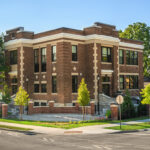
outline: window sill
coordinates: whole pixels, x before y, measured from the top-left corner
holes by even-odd
[[[126,64],[126,66],[134,67],[138,67],[138,65],[130,65]]]
[[[41,72],[41,74],[44,74],[48,72],[46,72]]]
[[[72,93],[72,95],[77,95],[79,93]]]
[[[78,61],[71,61],[71,63],[78,63]]]
[[[47,95],[47,93],[34,93],[32,94],[39,95],[40,94]]]
[[[58,93],[50,93],[53,95],[58,95]]]
[[[53,61],[52,64],[55,64],[56,62],[57,61]]]
[[[112,64],[112,62],[101,62],[101,64]]]
[[[129,91],[132,90],[130,91],[136,90],[140,90],[138,89],[128,89]],[[121,89],[123,90],[119,90],[121,91],[125,91],[127,89]]]

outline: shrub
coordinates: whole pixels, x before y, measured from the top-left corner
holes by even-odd
[[[135,109],[133,103],[132,103],[130,94],[128,90],[125,91],[124,101],[122,105],[121,105],[122,119],[126,119],[135,117],[136,113],[135,115]]]
[[[107,118],[111,118],[111,110],[107,110],[105,115]]]

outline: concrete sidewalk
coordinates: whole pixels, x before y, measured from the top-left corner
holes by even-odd
[[[107,127],[112,127],[120,124],[118,123],[108,124],[100,125],[86,126],[77,128],[69,129],[64,129],[48,127],[44,127],[29,125],[18,124],[14,123],[0,122],[0,125],[5,125],[18,127],[29,128],[33,129],[32,132],[39,133],[55,135],[72,134],[99,134],[110,133],[121,132],[118,130],[119,131],[115,130],[105,129]],[[147,122],[150,120],[148,119],[144,119],[146,120],[141,120],[126,122],[121,123],[124,125],[131,124],[135,124],[140,123]]]

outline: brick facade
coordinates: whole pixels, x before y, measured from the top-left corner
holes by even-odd
[[[96,23],[92,26],[81,30],[77,30],[66,28],[61,28],[37,34],[35,34],[32,32],[25,31],[22,27],[7,31],[7,35],[5,36],[6,60],[6,64],[10,67],[10,71],[6,75],[6,80],[11,87],[12,83],[11,78],[16,77],[18,87],[21,85],[27,90],[32,101],[43,101],[47,103],[47,106],[49,106],[49,101],[54,101],[56,106],[60,106],[64,108],[59,108],[58,112],[65,112],[65,107],[63,106],[69,106],[68,111],[76,112],[72,106],[73,101],[77,100],[77,93],[72,93],[72,75],[78,75],[78,86],[82,78],[85,78],[86,83],[88,88],[90,92],[90,96],[91,100],[97,101],[95,99],[97,96],[97,79],[96,77],[99,73],[100,77],[99,88],[99,92],[102,92],[105,83],[102,82],[102,76],[110,76],[109,87],[109,94],[113,97],[119,89],[119,75],[132,75],[136,74],[138,77],[138,85],[139,89],[134,89],[128,90],[134,95],[138,95],[141,88],[143,88],[143,51],[142,42],[119,38],[118,36],[118,32],[114,26],[101,23]],[[138,65],[126,65],[126,50],[137,51],[138,53]],[[111,47],[111,63],[102,62],[101,58],[102,52],[102,47]],[[16,65],[16,70],[13,69],[12,65],[10,65],[10,52],[13,50],[17,50],[18,56],[18,61]],[[39,84],[44,83],[47,85],[47,93],[34,93],[34,86],[35,82]],[[46,72],[41,72],[41,48],[46,48]],[[34,73],[34,49],[39,49],[39,72]],[[57,78],[57,93],[52,93],[52,77],[54,74]],[[72,45],[77,45],[77,61],[72,61]],[[120,65],[119,62],[119,49],[124,49],[124,64]],[[56,45],[56,62],[52,62],[51,46]],[[46,107],[44,108],[37,108],[40,109],[47,109]],[[41,90],[41,86],[39,86],[40,92]],[[126,83],[124,80],[124,86]],[[25,80],[28,78],[29,81]]]

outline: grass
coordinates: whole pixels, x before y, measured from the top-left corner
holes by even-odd
[[[69,129],[81,127],[86,126],[101,125],[112,123],[119,123],[119,121],[102,120],[96,120],[82,121],[66,122],[58,122],[42,121],[34,121],[26,120],[10,119],[0,119],[0,122],[3,122],[14,123],[28,125],[40,126],[45,127],[51,127],[58,128]],[[140,117],[136,118],[123,120],[123,122],[132,121],[146,119],[149,117]]]
[[[146,122],[147,123],[143,123],[128,125],[122,125],[122,127],[120,130],[120,126],[110,127],[105,128],[107,129],[112,129],[116,130],[129,131],[133,130],[146,129],[150,128],[150,123]]]
[[[82,121],[76,122],[78,121],[70,122],[53,122],[37,121],[32,121],[12,119],[0,119],[0,122],[16,123],[18,124],[33,125],[37,126],[50,127],[59,128],[68,129],[80,127],[85,126],[100,125],[107,124],[111,122],[107,120],[96,120],[86,121]]]
[[[27,128],[17,127],[5,125],[0,125],[0,129],[8,129],[20,131],[29,131],[33,129]]]

